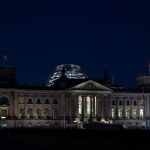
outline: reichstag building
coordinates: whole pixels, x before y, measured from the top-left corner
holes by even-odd
[[[18,85],[16,78],[16,67],[2,66],[0,68],[0,127],[14,128],[27,127],[44,127],[42,128],[57,127],[64,128],[71,127],[75,127],[82,128],[83,123],[92,121],[97,122],[109,124],[123,124],[127,128],[150,128],[150,75],[148,74],[137,77],[138,87],[135,89],[126,89],[121,86],[111,84],[107,70],[104,73],[103,79],[99,80],[89,80],[87,75],[79,66],[72,64],[64,64],[56,67],[55,71],[50,75],[46,86],[40,86]]]

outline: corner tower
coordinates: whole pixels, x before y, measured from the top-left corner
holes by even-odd
[[[16,81],[16,68],[15,67],[5,66],[0,66],[0,86],[3,87],[8,87],[15,86],[17,82]]]

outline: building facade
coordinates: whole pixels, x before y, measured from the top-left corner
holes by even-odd
[[[105,85],[103,81],[99,81],[84,79],[70,79],[62,78],[58,79],[56,83],[53,87],[18,85],[15,78],[16,72],[14,67],[0,67],[0,127],[6,127],[10,128],[19,127],[60,127],[64,128],[71,127],[77,127],[82,128],[82,124],[85,122],[92,121],[113,124],[123,124],[127,128],[150,128],[150,92],[145,92],[143,89],[129,90],[122,89],[119,87]]]

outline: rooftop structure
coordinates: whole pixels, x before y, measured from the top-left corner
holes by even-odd
[[[50,75],[47,85],[48,86],[50,87],[54,85],[54,82],[62,77],[68,79],[86,79],[88,78],[85,72],[83,72],[80,66],[73,64],[63,64],[58,66],[57,66],[54,72]]]

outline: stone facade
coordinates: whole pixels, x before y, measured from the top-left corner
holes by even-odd
[[[93,121],[112,124],[123,124],[127,128],[150,128],[150,92],[144,92],[143,88],[140,90],[128,91],[130,90],[117,90],[113,87],[109,85],[108,78],[107,76],[106,80],[107,82],[103,83],[92,80],[73,80],[64,78],[60,79],[56,82],[54,87],[34,86],[21,86],[17,84],[16,79],[16,69],[13,67],[0,67],[0,127],[16,128],[21,127],[41,127],[45,128],[52,127],[59,127],[63,128],[70,127],[82,127],[82,123],[89,121]]]
[[[50,127],[55,126],[59,127],[76,126],[80,126],[83,122],[90,121],[94,121],[106,123],[124,124],[124,126],[129,127],[150,127],[149,119],[150,113],[149,109],[150,107],[150,93],[144,93],[130,92],[116,92],[92,80],[88,80],[71,88],[64,90],[54,90],[42,88],[35,89],[26,87],[27,88],[0,88],[0,121],[1,127]],[[88,87],[90,83],[92,86]]]

